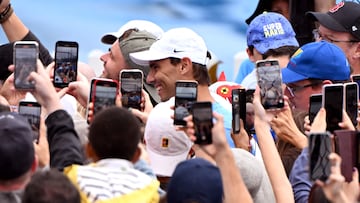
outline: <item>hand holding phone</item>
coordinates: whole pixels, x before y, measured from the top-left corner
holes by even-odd
[[[55,87],[64,88],[62,87],[67,87],[70,82],[75,81],[76,81],[77,77],[77,73],[78,53],[78,47],[79,47],[77,42],[65,41],[57,41],[55,47],[55,61],[54,76],[53,83]]]
[[[204,145],[213,143],[212,142],[212,133],[213,121],[212,110],[212,106],[211,102],[195,102],[192,106],[193,124],[194,122],[195,133],[196,139],[194,143],[197,144]]]
[[[36,102],[24,101],[20,101],[19,103],[18,110],[19,114],[25,117],[28,121],[33,131],[33,140],[36,141],[37,144],[39,140],[39,134],[40,124],[41,106],[40,104]]]
[[[174,116],[174,125],[181,125],[185,126],[186,124],[187,123],[183,120],[186,116],[190,115],[192,106],[197,100],[197,89],[198,83],[195,81],[182,81],[178,80],[180,81],[176,81],[175,105]]]
[[[309,167],[310,179],[314,181],[318,179],[322,181],[326,181],[329,176],[331,172],[330,170],[331,164],[329,160],[329,155],[332,151],[331,146],[331,141],[330,134],[328,133],[310,133],[309,138]]]
[[[35,88],[34,83],[30,82],[28,78],[31,72],[35,72],[37,71],[38,47],[38,43],[35,41],[18,41],[14,43],[14,62],[15,66],[14,75],[14,85],[16,89],[30,90]]]
[[[143,73],[141,70],[135,69],[127,69],[121,71],[119,80],[121,85],[121,91],[122,99],[121,97],[123,107],[128,108],[134,108],[140,110],[141,110],[141,100],[142,96],[141,93],[143,85]]]
[[[260,89],[260,94],[261,102],[265,110],[284,108],[284,102],[282,86],[282,80],[280,68],[278,60],[260,60],[256,62],[256,69],[258,85]]]
[[[114,80],[101,78],[93,78],[91,81],[91,86],[88,103],[92,102],[93,106],[91,110],[92,110],[93,115],[96,115],[98,112],[107,107],[113,106],[115,105],[116,97],[119,87],[118,82]],[[87,113],[87,119],[88,117],[88,111]],[[88,123],[90,122],[88,118]],[[89,112],[89,107],[88,110]]]

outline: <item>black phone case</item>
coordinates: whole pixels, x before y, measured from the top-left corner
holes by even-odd
[[[177,81],[176,84],[175,104],[174,117],[174,125],[180,125],[184,126],[187,124],[184,120],[185,117],[191,114],[192,106],[196,101],[197,99],[197,83],[189,82],[185,82]],[[179,86],[180,87],[185,88],[190,88],[186,90],[192,90],[188,92],[186,91],[185,93],[189,94],[186,96],[183,91],[181,96],[178,91]]]
[[[330,135],[327,133],[313,133],[309,135],[309,167],[310,179],[312,180],[316,180],[318,179],[324,181],[329,177],[330,173],[330,166],[331,168],[330,162],[328,157],[331,152],[331,142]]]
[[[211,102],[197,102],[193,104],[193,110],[192,112],[196,139],[194,143],[197,144],[202,145],[211,144],[212,142],[212,133],[211,131],[213,126],[212,119],[212,107]],[[211,112],[210,114],[204,113],[204,111],[208,111],[209,109]]]

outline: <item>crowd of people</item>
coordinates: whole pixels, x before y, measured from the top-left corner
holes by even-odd
[[[209,67],[213,56],[202,37],[192,30],[184,27],[170,29],[165,32],[158,24],[145,20],[132,20],[121,26],[118,31],[105,34],[100,40],[110,46],[109,51],[100,57],[104,69],[101,75],[96,75],[91,67],[84,63],[78,63],[76,80],[61,88],[55,88],[53,83],[62,70],[54,71],[55,63],[48,50],[41,42],[17,16],[9,0],[2,0],[0,4],[0,23],[10,43],[0,46],[0,69],[0,202],[19,203],[84,202],[212,203],[259,202],[331,202],[338,203],[357,202],[360,194],[357,149],[352,149],[351,158],[338,153],[337,140],[331,136],[331,146],[326,157],[322,157],[320,176],[326,179],[313,179],[311,164],[315,156],[309,155],[315,146],[309,147],[309,136],[315,134],[327,135],[327,111],[321,108],[310,125],[308,116],[310,95],[321,94],[325,85],[351,82],[351,76],[360,73],[360,4],[347,1],[334,4],[315,5],[316,10],[310,10],[302,16],[314,24],[313,42],[300,43],[290,18],[289,0],[260,1],[256,12],[247,21],[247,49],[248,59],[241,65],[238,78],[233,88],[245,88],[248,93],[246,100],[246,121],[239,120],[240,130],[237,134],[233,130],[232,101],[221,93],[232,91],[225,87],[220,94],[208,87],[213,85],[209,75]],[[143,72],[143,76],[140,109],[123,107],[120,90],[113,104],[94,113],[94,104],[89,97],[92,79],[105,79],[119,82],[120,71],[134,68]],[[197,102],[211,102],[213,122],[210,135],[212,143],[202,144],[197,142],[196,128],[191,109],[182,126],[174,125],[176,81],[191,81],[197,84]],[[14,83],[13,44],[18,41],[37,41],[39,52],[36,68],[26,79],[35,88],[26,90],[15,89]],[[276,60],[281,70],[279,77],[263,69],[264,76],[269,84],[281,81],[281,89],[277,89],[277,97],[284,105],[270,110],[263,106],[263,95],[255,65],[259,61]],[[18,113],[19,101],[35,101],[41,105],[39,136],[35,143],[33,139],[33,131],[28,121]],[[356,137],[357,129],[345,110],[338,128]],[[352,175],[344,177],[345,167],[352,167]]]

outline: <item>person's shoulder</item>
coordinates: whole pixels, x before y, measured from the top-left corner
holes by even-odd
[[[241,84],[241,85],[247,89],[255,89],[257,84],[256,71],[255,69],[247,75],[243,80]]]

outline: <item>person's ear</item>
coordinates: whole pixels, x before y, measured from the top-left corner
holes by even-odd
[[[141,149],[138,145],[137,148],[132,159],[130,160],[132,163],[136,163],[140,158],[141,154]]]
[[[254,56],[254,52],[252,51],[248,48],[246,48],[246,52],[250,61],[255,62],[256,60]]]
[[[360,42],[357,42],[356,48],[354,56],[356,59],[357,61],[360,57]]]
[[[181,63],[180,66],[181,64],[180,71],[183,76],[184,75],[188,73],[191,69],[191,64],[192,64],[191,60],[187,57],[185,57],[181,59]]]
[[[94,162],[97,162],[95,161],[99,160],[91,144],[89,143],[88,142],[85,146],[85,149],[87,158]]]
[[[38,167],[38,157],[39,156],[35,155],[34,160],[31,166],[31,170],[30,168],[31,172],[31,173],[35,173]]]

